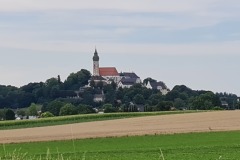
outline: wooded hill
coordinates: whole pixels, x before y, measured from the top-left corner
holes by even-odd
[[[129,88],[117,88],[117,85],[113,82],[107,85],[96,85],[85,89],[80,93],[80,97],[76,97],[76,91],[88,84],[91,77],[91,73],[83,68],[80,72],[70,74],[65,81],[61,81],[60,75],[56,78],[50,78],[44,82],[34,83],[30,83],[19,88],[17,87],[0,85],[0,109],[7,108],[15,109],[28,107],[33,103],[42,105],[44,112],[51,110],[49,105],[54,102],[61,102],[63,107],[64,104],[71,104],[74,106],[85,105],[94,108],[101,108],[104,104],[108,104],[108,108],[111,107],[109,111],[137,111],[137,107],[131,107],[134,106],[144,106],[144,111],[158,111],[176,109],[197,109],[201,110],[216,109],[226,109],[226,105],[222,105],[221,101],[228,103],[228,109],[232,109],[239,108],[239,104],[237,95],[224,93],[214,93],[210,91],[199,91],[193,90],[183,85],[175,86],[167,95],[163,95],[157,90],[148,89],[141,84],[137,84]],[[98,94],[100,93],[104,93],[105,98],[103,102],[94,102],[94,95]],[[60,108],[59,109],[53,114],[58,115]]]

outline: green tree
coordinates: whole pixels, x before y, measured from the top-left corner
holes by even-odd
[[[75,73],[71,73],[67,78],[64,83],[65,89],[70,90],[70,89],[75,90],[77,90],[79,88],[78,85],[78,79],[76,74]]]
[[[113,85],[109,84],[103,87],[103,88],[105,95],[105,103],[109,103],[113,104],[115,99],[116,99],[116,91],[113,87]]]
[[[133,89],[131,88],[128,90],[127,91],[125,94],[123,99],[125,100],[123,101],[128,100],[130,101],[128,102],[132,101],[135,95],[139,93],[135,93]]]
[[[126,105],[128,105],[131,101],[131,99],[126,95],[124,95],[123,99],[123,103]]]
[[[60,91],[60,86],[58,85],[54,85],[56,86],[53,86],[50,90],[49,96],[53,99],[60,97],[60,93],[59,95]]]
[[[3,120],[7,119],[6,118],[6,109],[1,109],[0,112],[0,121]]]
[[[91,77],[91,73],[88,71],[84,69],[81,70],[76,73],[72,73],[68,76],[66,81],[64,83],[65,89],[70,90],[78,90],[80,87],[88,84],[88,81]]]
[[[148,103],[150,106],[154,106],[158,104],[159,102],[163,100],[163,95],[162,97],[161,93],[157,93],[159,94],[153,94],[149,97],[148,102]]]
[[[156,106],[156,109],[159,111],[168,111],[172,108],[170,107],[173,107],[173,103],[170,101],[161,101],[163,102],[159,102]]]
[[[26,116],[26,109],[18,109],[20,110],[16,110],[18,111],[16,112],[18,116]]]
[[[184,96],[187,97],[185,96],[190,97],[194,96],[194,97],[198,95],[197,92],[191,89],[184,85],[177,85],[171,90],[174,91],[178,92],[186,95]],[[178,98],[182,98],[180,99],[186,100],[182,97],[178,97]]]
[[[177,109],[181,109],[186,108],[186,103],[184,102],[185,101],[180,98],[176,98],[174,101],[174,107]]]
[[[47,80],[46,79],[45,85],[50,88],[54,86],[59,85],[59,80],[56,78],[51,78]]]
[[[82,98],[82,103],[87,105],[91,105],[95,102],[93,102],[94,97],[93,94],[93,90],[92,89],[89,89],[85,90],[82,96],[83,100]]]
[[[123,88],[119,88],[116,92],[116,99],[121,100],[122,100],[124,96],[124,92]]]
[[[180,98],[180,95],[181,93],[177,91],[173,90],[169,92],[168,92],[165,99],[168,101],[173,101],[177,98]]]
[[[5,114],[6,120],[15,120],[15,114],[13,110],[9,109],[6,110],[6,116]]]
[[[143,95],[145,100],[149,99],[149,98],[153,93],[154,92],[150,89],[144,88],[142,90],[142,95]]]
[[[145,104],[145,100],[143,96],[144,95],[138,94],[133,98],[133,99],[135,103],[135,104],[140,105],[144,105]]]
[[[192,105],[193,109],[207,110],[212,109],[214,109],[212,108],[219,105],[216,105],[215,100],[216,102],[216,97],[214,93],[210,92],[205,92],[207,93],[204,93],[196,97],[192,100]]]
[[[62,108],[65,104],[63,102],[56,100],[52,101],[50,103],[43,107],[44,111],[43,109],[42,112],[46,112],[47,111],[51,112],[54,116],[58,116],[60,112],[60,108]]]
[[[38,106],[34,103],[32,103],[30,107],[28,107],[27,111],[27,115],[30,116],[37,116],[38,114],[38,108],[37,110]]]
[[[104,111],[104,113],[110,113],[117,112],[117,109],[116,108],[111,105],[113,104],[105,104],[103,105]]]
[[[59,115],[61,116],[70,115],[76,115],[77,114],[77,110],[75,106],[69,103],[67,104],[66,104],[62,107],[61,107]]]
[[[77,110],[78,114],[84,114],[95,113],[95,109],[94,111],[92,107],[88,105],[81,104],[77,106]]]

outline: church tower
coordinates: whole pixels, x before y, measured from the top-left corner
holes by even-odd
[[[95,50],[93,58],[93,76],[99,76],[99,58],[96,48],[95,49]]]

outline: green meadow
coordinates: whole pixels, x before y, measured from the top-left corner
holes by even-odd
[[[0,154],[1,160],[14,159],[26,159],[41,160],[45,159],[52,160],[64,160],[68,159],[75,160],[75,159],[82,160],[220,160],[240,160],[240,131],[233,131],[229,132],[218,132],[198,133],[163,135],[123,137],[117,138],[107,138],[87,139],[66,141],[44,142],[31,143],[11,144],[1,144]]]
[[[134,117],[153,116],[161,115],[176,114],[181,114],[199,112],[207,112],[205,111],[200,111],[192,110],[194,111],[189,110],[191,111],[172,111],[152,112],[141,112],[133,113],[135,112],[125,113],[114,113],[94,114],[79,115],[67,116],[63,116],[47,118],[42,118],[34,120],[23,120],[15,121],[17,120],[11,121],[0,121],[0,130],[12,129],[25,128],[39,127],[46,126],[60,125],[67,124],[78,123],[96,121],[111,120],[116,119],[129,118]]]

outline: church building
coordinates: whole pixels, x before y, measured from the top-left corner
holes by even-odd
[[[100,82],[103,82],[103,84],[110,84],[114,81],[117,84],[118,88],[129,88],[133,86],[135,84],[142,84],[142,82],[139,76],[138,76],[133,72],[124,72],[118,73],[117,69],[114,67],[100,67],[99,62],[100,59],[96,48],[94,53],[93,60],[93,74],[90,81],[94,81],[95,83],[96,84]],[[165,95],[170,91],[164,83],[160,81],[161,82],[149,82],[143,86],[147,87],[146,88],[159,90],[163,95]]]
[[[102,81],[108,83],[106,84],[110,84],[113,80],[117,85],[120,82],[121,78],[116,68],[114,67],[98,67],[100,66],[99,63],[100,57],[99,59],[98,53],[96,48],[94,53],[93,60],[93,73],[92,80],[94,80],[96,82]]]

